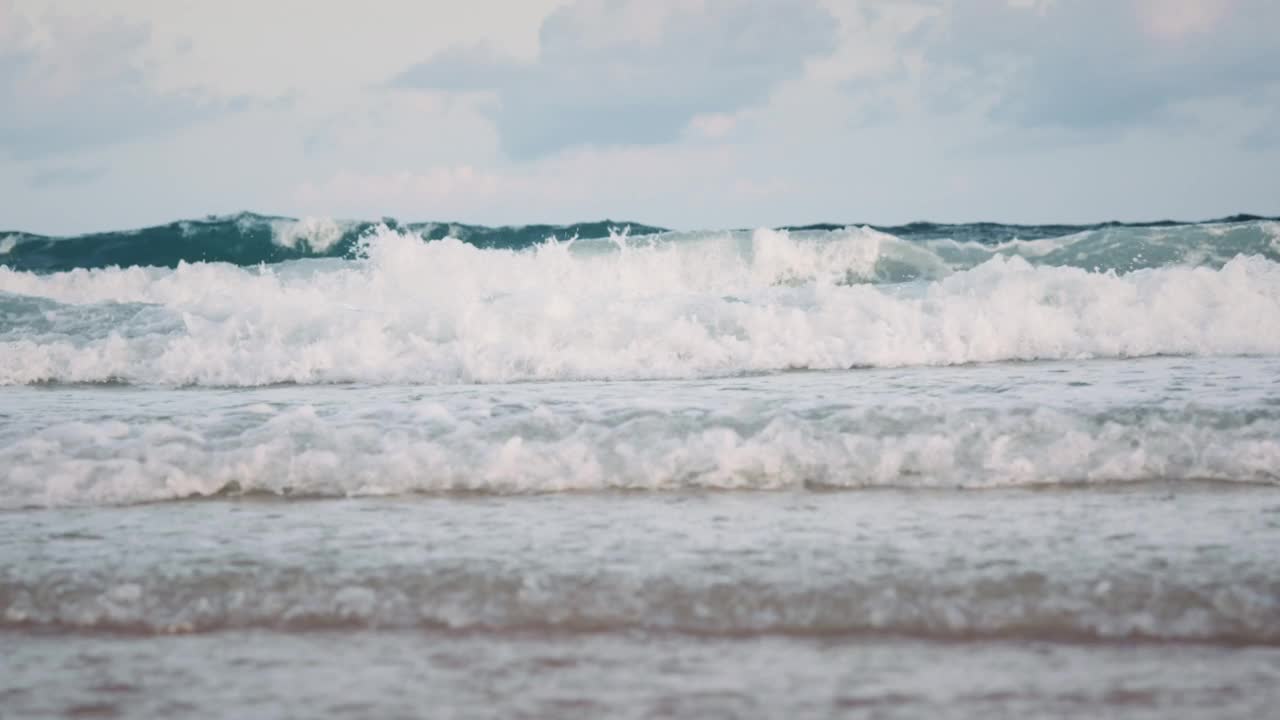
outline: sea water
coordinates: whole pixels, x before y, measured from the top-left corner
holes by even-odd
[[[1039,227],[925,225],[683,233],[584,227],[496,230],[237,216],[79,239],[0,233],[0,716],[325,715],[350,716],[1026,716],[1264,716],[1280,695],[1280,224],[1251,217],[1198,225]]]

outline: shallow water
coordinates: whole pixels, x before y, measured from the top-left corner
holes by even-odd
[[[855,643],[809,638],[695,638],[601,634],[561,637],[420,632],[316,633],[295,635],[250,631],[145,640],[111,636],[89,638],[71,645],[56,638],[0,636],[15,651],[0,682],[0,700],[17,714],[52,717],[425,717],[547,717],[566,718],[733,717],[964,718],[973,717],[1266,718],[1280,696],[1280,652],[1267,647],[1226,651],[1206,647],[1081,646],[1041,643],[938,644],[891,638],[872,638]]]
[[[1280,494],[1268,487],[1156,482],[1104,488],[730,493],[614,493],[325,500],[227,499],[114,508],[65,508],[0,514],[0,637],[7,650],[0,695],[15,713],[248,716],[287,706],[297,715],[410,716],[429,708],[446,716],[707,716],[1019,716],[1049,713],[1154,717],[1253,716],[1280,697]]]
[[[346,717],[471,716],[994,716],[1253,717],[1280,697],[1280,407],[1276,357],[1131,359],[791,373],[672,381],[430,386],[292,385],[251,389],[57,385],[1,388],[0,642],[6,649],[0,699],[17,716],[251,716],[281,713]]]

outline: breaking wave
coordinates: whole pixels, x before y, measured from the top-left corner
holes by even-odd
[[[81,399],[75,420],[46,409],[37,424],[0,433],[0,509],[152,502],[224,495],[263,494],[292,498],[450,494],[534,494],[589,491],[838,490],[869,488],[984,488],[1183,481],[1280,484],[1280,406],[1236,396],[1231,406],[1139,403],[1117,407],[1093,407],[1067,399],[1058,408],[1029,397],[998,407],[974,406],[963,398],[931,399],[924,387],[888,402],[857,391],[856,384],[808,382],[777,390],[776,398],[738,389],[754,400],[732,402],[733,384],[695,390],[675,384],[642,389],[640,398],[589,386],[569,392],[551,387],[524,398],[521,394],[413,397],[398,389],[338,388],[281,404],[278,392],[247,405],[177,394],[148,409],[100,419],[89,398]]]
[[[216,262],[244,266],[279,263],[306,258],[352,258],[365,238],[385,227],[417,236],[426,241],[454,238],[483,249],[525,250],[553,239],[607,239],[625,233],[634,239],[678,243],[725,236],[749,242],[751,231],[678,232],[640,223],[604,220],[571,224],[492,227],[445,222],[401,223],[388,218],[378,222],[324,218],[291,218],[244,213],[181,221],[133,230],[58,237],[16,231],[0,232],[0,265],[16,270],[50,272],[109,267],[175,267],[182,263]],[[1034,258],[1037,263],[1122,272],[1171,264],[1219,266],[1237,254],[1260,254],[1273,260],[1280,258],[1280,222],[1275,218],[1241,215],[1200,223],[1107,223],[1087,225],[1009,225],[993,223],[945,224],[920,222],[897,226],[837,225],[826,224],[780,228],[796,239],[820,243],[841,240],[851,230],[861,229],[866,251],[884,248],[887,239],[902,241],[899,248],[882,259],[882,277],[902,279],[947,269],[969,268],[998,254]]]
[[[636,223],[616,223],[608,220],[567,225],[534,225],[514,227],[491,227],[452,223],[414,223],[401,226],[390,218],[379,222],[340,220],[313,217],[299,219],[242,213],[235,215],[181,221],[134,230],[95,233],[64,237],[48,236],[16,231],[0,232],[0,264],[19,270],[57,272],[82,268],[123,267],[175,267],[181,263],[215,262],[246,266],[317,257],[348,258],[367,234],[381,227],[394,227],[429,240],[450,237],[464,240],[482,248],[524,249],[552,237],[607,237],[613,228],[629,228],[638,234],[658,233],[663,229]]]
[[[539,380],[691,378],[791,370],[1164,355],[1280,354],[1280,264],[1275,237],[1246,246],[1220,244],[1179,255],[1175,263],[1122,271],[1085,268],[1116,249],[1106,234],[986,246],[945,241],[912,242],[871,229],[713,233],[677,241],[621,237],[578,242],[550,240],[522,250],[487,249],[452,238],[427,242],[418,234],[379,226],[362,237],[355,259],[313,259],[247,268],[225,263],[180,263],[176,268],[128,267],[37,273],[0,266],[0,384],[124,382],[134,384],[242,386],[352,382],[413,384],[492,383]],[[1254,223],[1199,232],[1274,232]],[[1095,243],[1097,252],[1071,265],[1081,243]],[[939,246],[951,247],[968,260],[946,259]]]

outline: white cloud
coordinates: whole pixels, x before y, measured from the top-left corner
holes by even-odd
[[[55,166],[31,174],[27,179],[28,185],[35,188],[48,188],[81,185],[93,182],[105,174],[105,168],[99,167],[81,167]]]
[[[1136,0],[1135,8],[1141,28],[1146,33],[1170,41],[1177,41],[1189,35],[1213,32],[1218,23],[1225,18],[1231,9],[1231,0]]]
[[[1280,84],[1280,44],[1275,42],[1273,28],[1280,26],[1280,4],[1266,0],[1078,0],[1041,5],[1011,5],[1005,0],[968,0],[951,4],[919,39],[933,82],[930,89],[943,108],[988,103],[993,121],[1024,127],[1071,129],[1095,139],[1133,128],[1173,122],[1183,104],[1205,99],[1256,96]]]
[[[688,129],[694,136],[710,139],[723,139],[732,133],[738,124],[738,120],[734,115],[725,113],[706,113],[696,115],[689,120]]]
[[[519,165],[483,167],[460,164],[385,172],[340,171],[322,180],[303,182],[293,195],[302,211],[345,215],[365,207],[364,216],[391,216],[407,220],[452,220],[493,224],[560,223],[607,217],[681,226],[711,207],[721,211],[743,201],[746,196],[779,192],[780,186],[767,175],[757,180],[743,174],[749,172],[733,149],[721,146],[667,146],[651,147],[580,148]]]
[[[330,208],[343,203],[352,203],[359,207],[380,206],[391,208],[472,208],[487,205],[502,191],[508,193],[519,190],[520,181],[467,165],[436,167],[417,172],[406,170],[384,174],[341,171],[322,182],[306,181],[295,191],[298,202],[307,207]]]
[[[312,0],[116,0],[101,4],[113,14],[151,23],[159,42],[190,45],[184,53],[170,57],[163,67],[156,68],[157,81],[167,88],[196,84],[221,93],[272,96],[285,93],[312,96],[346,93],[380,83],[409,64],[454,44],[490,43],[514,58],[533,58],[538,48],[537,28],[543,16],[566,0],[467,0],[364,0],[360,2],[319,2]],[[23,0],[32,4],[53,4],[58,0]]]
[[[19,14],[11,2],[0,14],[6,24],[0,56],[0,126],[0,152],[19,159],[41,157],[168,132],[235,108],[237,103],[209,97],[195,90],[163,92],[149,84],[146,65],[151,34],[147,24],[52,14],[31,17]]]
[[[0,0],[0,146],[0,227],[58,232],[96,230],[247,209],[283,214],[495,223],[568,222],[605,216],[683,227],[927,219],[1090,220],[1277,212],[1272,177],[1280,160],[1278,47],[1271,36],[1280,6],[1268,0],[668,0],[529,0],[313,2],[306,0],[128,0],[70,5],[58,0]],[[387,79],[429,57],[406,77],[413,90],[393,87]]]
[[[778,83],[803,73],[806,60],[833,50],[836,21],[819,6],[806,0],[759,0],[749,3],[727,0],[579,0],[550,14],[540,27],[540,53],[534,62],[511,61],[484,47],[456,47],[408,69],[397,78],[398,86],[439,90],[493,90],[501,101],[492,113],[506,151],[516,159],[526,159],[580,145],[660,144],[674,141],[698,114],[728,113],[765,101]]]

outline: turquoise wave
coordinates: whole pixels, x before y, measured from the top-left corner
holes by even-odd
[[[559,225],[543,224],[499,227],[443,222],[401,223],[393,219],[365,220],[299,219],[246,213],[179,221],[134,230],[102,232],[71,236],[49,236],[20,231],[0,231],[0,265],[16,270],[43,273],[109,267],[175,267],[182,263],[226,263],[243,267],[310,258],[349,258],[357,254],[361,240],[380,227],[412,232],[428,241],[452,237],[482,249],[525,249],[553,238],[605,239],[625,232],[631,238],[661,236],[672,241],[718,234],[742,234],[736,230],[684,233],[645,223],[606,220]],[[1249,215],[1234,216],[1195,223],[1176,222],[1019,225],[986,222],[955,224],[920,222],[894,226],[826,223],[780,227],[797,237],[820,240],[850,227],[870,228],[927,251],[951,268],[972,266],[996,254],[1021,255],[1037,264],[1078,266],[1093,270],[1125,271],[1176,264],[1220,266],[1235,255],[1257,255],[1280,261],[1280,218]],[[915,267],[889,274],[906,278],[918,275]]]
[[[643,224],[605,220],[564,225],[536,225],[497,227],[441,222],[403,223],[387,218],[377,221],[313,220],[245,213],[229,216],[213,216],[201,219],[183,220],[135,230],[103,232],[72,236],[47,236],[18,231],[0,232],[0,263],[18,271],[57,272],[80,268],[127,267],[137,266],[176,267],[179,263],[216,262],[247,266],[321,257],[343,258],[352,256],[361,238],[380,226],[414,232],[431,241],[451,236],[485,249],[522,249],[555,237],[607,238],[611,231],[629,229],[632,234],[654,234],[666,229]]]

